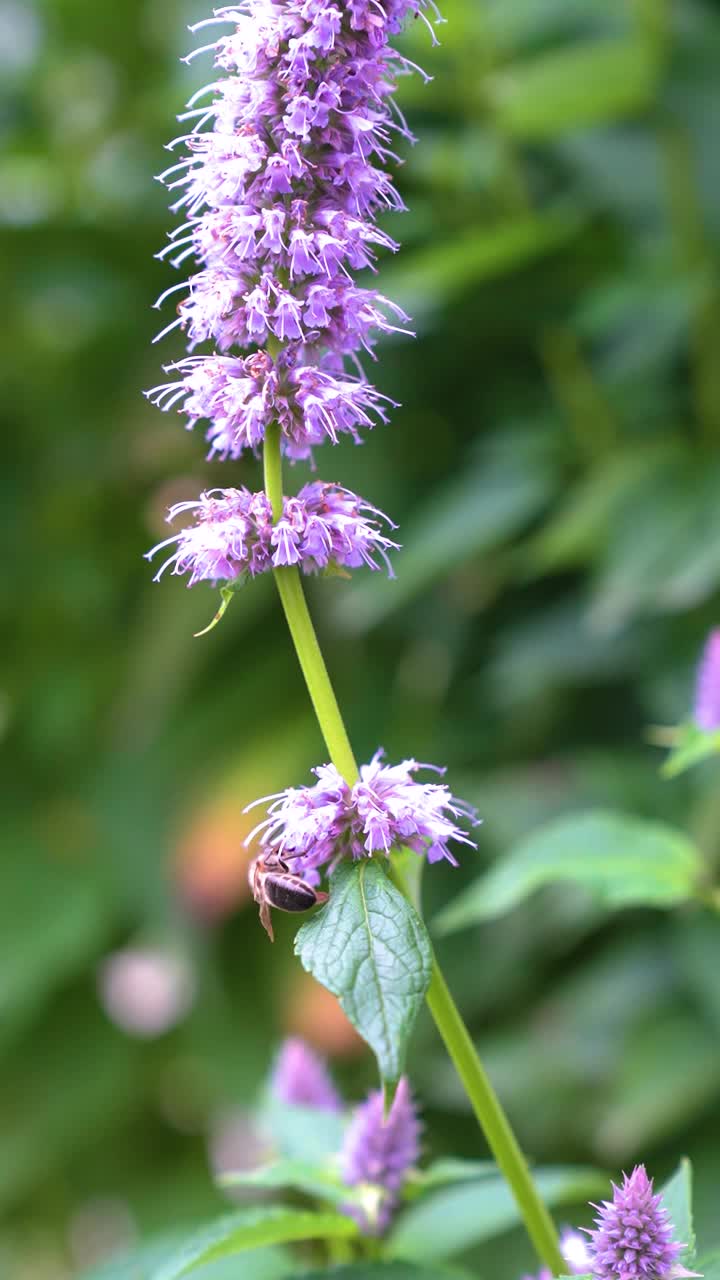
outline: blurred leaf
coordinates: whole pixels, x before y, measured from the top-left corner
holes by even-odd
[[[346,1216],[329,1212],[300,1211],[280,1206],[264,1206],[239,1211],[201,1229],[167,1261],[151,1273],[150,1280],[177,1280],[218,1259],[229,1257],[268,1245],[305,1240],[350,1238],[358,1233],[357,1225]]]
[[[635,905],[670,907],[694,897],[703,869],[700,852],[684,834],[660,824],[610,812],[596,811],[563,818],[530,835],[454,901],[436,920],[439,932],[450,932],[506,912],[544,885],[556,882],[573,882],[586,888],[601,903],[611,909]]]
[[[523,528],[541,509],[553,488],[555,467],[545,434],[535,424],[531,429],[517,428],[489,439],[478,452],[477,462],[459,474],[444,490],[428,497],[415,528],[411,524],[403,538],[405,546],[398,556],[398,580],[390,585],[369,579],[346,592],[335,613],[348,630],[361,630],[373,626],[425,589],[437,577],[482,552],[491,549]]]
[[[520,1221],[519,1212],[510,1189],[500,1175],[468,1182],[429,1195],[402,1212],[388,1240],[388,1249],[391,1255],[421,1261],[441,1259],[463,1251],[512,1227]],[[536,1170],[534,1177],[539,1193],[549,1206],[579,1203],[601,1193],[607,1186],[606,1176],[588,1168],[559,1167]]]
[[[230,1172],[223,1174],[219,1180],[223,1187],[274,1189],[288,1188],[306,1195],[338,1205],[345,1203],[353,1195],[342,1182],[337,1171],[307,1162],[296,1160],[283,1160],[251,1171]]]
[[[408,1199],[413,1199],[439,1187],[452,1183],[478,1180],[484,1177],[496,1177],[497,1167],[493,1162],[445,1158],[433,1162],[427,1169],[414,1171],[404,1187],[403,1196]]]
[[[691,1266],[695,1252],[695,1234],[693,1224],[692,1195],[692,1167],[690,1161],[684,1158],[673,1176],[660,1188],[664,1205],[667,1209],[674,1228],[672,1239],[682,1242],[684,1246],[680,1259],[684,1266]]]
[[[177,1237],[166,1237],[143,1246],[129,1255],[82,1275],[81,1280],[151,1280],[165,1259],[176,1250],[179,1242]],[[282,1280],[296,1272],[297,1262],[290,1254],[280,1248],[275,1247],[250,1251],[243,1256],[243,1280]],[[237,1266],[225,1260],[198,1267],[193,1273],[198,1280],[237,1280]]]
[[[330,1273],[325,1269],[313,1271],[305,1271],[297,1273],[297,1280],[327,1280],[328,1275],[332,1275],[332,1280],[464,1280],[469,1278],[468,1274],[456,1268],[426,1267],[415,1262],[408,1264],[398,1261],[379,1261],[375,1262],[361,1262],[345,1266],[333,1267]]]
[[[491,78],[491,91],[499,125],[516,137],[531,139],[542,139],[593,124],[603,123],[642,110],[651,103],[657,77],[657,65],[647,46],[639,41],[600,40],[548,53],[518,64]]]
[[[672,747],[661,771],[664,777],[674,778],[694,766],[720,753],[720,732],[706,733],[691,721],[678,727]]]
[[[440,243],[415,254],[408,253],[405,261],[387,266],[382,273],[382,288],[416,319],[474,288],[485,281],[519,268],[536,257],[555,251],[574,237],[582,225],[579,214],[562,211],[541,216],[529,216],[503,221],[503,225],[485,227]]]
[[[404,1069],[407,1044],[430,981],[433,953],[421,918],[391,882],[384,868],[375,860],[361,860],[353,864],[342,863],[331,878],[329,903],[299,930],[294,948],[306,970],[338,997],[351,1022],[375,1052],[383,1081],[397,1082]]]
[[[427,1267],[417,1263],[407,1264],[400,1261],[384,1261],[370,1262],[366,1261],[345,1266],[333,1267],[330,1273],[325,1269],[297,1273],[297,1280],[327,1280],[328,1275],[332,1275],[332,1280],[464,1280],[468,1274],[454,1267],[447,1269],[433,1266]]]
[[[345,1128],[345,1118],[339,1113],[312,1107],[287,1104],[269,1096],[263,1102],[260,1114],[261,1123],[269,1132],[277,1149],[290,1161],[307,1161],[320,1162],[337,1154],[341,1147]]]
[[[32,1017],[45,999],[65,981],[95,958],[114,925],[111,896],[92,865],[80,865],[43,858],[18,834],[18,857],[5,857],[3,874],[3,891],[0,900],[0,971],[2,975],[0,998],[0,1044],[10,1039],[16,1027]]]

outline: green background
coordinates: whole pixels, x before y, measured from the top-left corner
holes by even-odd
[[[325,756],[269,580],[247,587],[211,636],[193,640],[218,603],[211,589],[170,578],[155,586],[141,554],[163,536],[166,505],[215,484],[259,484],[258,464],[206,465],[202,437],[142,400],[181,344],[150,345],[161,324],[150,303],[175,277],[153,258],[173,224],[158,184],[175,115],[209,68],[177,61],[190,45],[185,23],[206,16],[208,5],[168,0],[0,0],[0,224],[3,289],[2,413],[7,450],[0,515],[4,527],[2,733],[3,860],[0,899],[0,1272],[6,1280],[65,1280],[117,1241],[222,1207],[208,1171],[208,1136],[241,1122],[283,1033],[300,1030],[333,1055],[346,1090],[359,1097],[374,1069],[334,1010],[299,976],[285,920],[271,949],[246,898],[243,805],[307,777]],[[694,662],[720,611],[720,308],[717,247],[720,230],[720,6],[704,0],[447,0],[438,50],[416,22],[404,45],[435,77],[403,82],[402,103],[420,140],[398,176],[410,213],[387,224],[404,251],[381,269],[380,288],[413,312],[418,339],[384,343],[374,379],[402,408],[362,446],[320,450],[317,474],[353,487],[399,522],[398,582],[371,575],[312,583],[311,603],[357,753],[445,762],[453,790],[480,808],[479,853],[426,875],[427,918],[540,822],[593,804],[669,821],[693,834],[713,870],[720,844],[720,792],[712,763],[668,784],[649,727],[679,722],[691,706]],[[700,1239],[716,1213],[720,1103],[720,921],[701,911],[608,915],[567,885],[440,944],[447,972],[523,1141],[537,1160],[595,1162],[614,1172],[641,1157],[661,1176],[685,1150],[697,1161]],[[194,1007],[167,1036],[125,1036],[98,998],[102,959],[122,946],[169,947],[194,976]],[[431,1026],[421,1023],[412,1050],[412,1078],[425,1108],[428,1152],[483,1155]],[[514,1236],[486,1264],[511,1279],[530,1257]],[[287,477],[294,488],[308,479],[301,465]]]

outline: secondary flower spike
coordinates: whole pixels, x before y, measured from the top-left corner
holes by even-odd
[[[420,1152],[419,1141],[421,1126],[407,1080],[403,1077],[399,1082],[389,1115],[385,1116],[382,1091],[371,1092],[365,1103],[358,1107],[346,1135],[341,1158],[342,1181],[353,1187],[365,1184],[376,1192],[367,1196],[367,1209],[354,1206],[346,1208],[367,1234],[382,1234],[388,1227],[399,1200],[399,1194],[410,1170],[417,1162]]]
[[[599,1206],[595,1229],[590,1231],[591,1251],[591,1271],[596,1280],[666,1280],[676,1274],[675,1264],[683,1246],[673,1239],[674,1229],[660,1194],[653,1194],[653,1185],[643,1165],[635,1166],[631,1175],[624,1175],[622,1187],[613,1185],[613,1198]]]
[[[398,546],[382,534],[378,521],[390,522],[384,514],[342,487],[317,482],[306,485],[295,498],[284,498],[282,518],[274,523],[270,502],[264,492],[252,493],[245,488],[211,490],[196,500],[177,503],[169,510],[169,521],[191,511],[195,521],[156,546],[147,556],[172,547],[156,574],[156,581],[171,565],[173,574],[187,574],[189,587],[202,580],[233,583],[245,573],[251,577],[280,566],[298,565],[304,573],[316,573],[331,567],[351,569],[366,565],[375,571],[385,565],[390,576],[394,576],[387,553]]]
[[[377,249],[394,251],[399,246],[375,224],[379,213],[405,207],[387,171],[397,163],[396,140],[414,140],[393,97],[398,76],[415,68],[388,44],[407,19],[435,6],[429,0],[245,0],[221,7],[193,30],[225,24],[233,29],[195,52],[213,54],[216,71],[209,85],[194,95],[181,119],[189,130],[174,142],[185,154],[161,176],[169,189],[178,193],[173,211],[184,210],[186,219],[163,252],[178,267],[195,257],[202,267],[187,283],[172,287],[159,301],[181,292],[177,318],[163,332],[179,327],[187,334],[191,351],[198,343],[213,342],[219,354],[195,356],[172,366],[179,378],[151,393],[164,408],[179,406],[191,423],[207,418],[211,451],[230,458],[259,445],[270,421],[280,422],[285,453],[306,458],[314,446],[384,419],[387,402],[364,378],[357,356],[371,352],[378,334],[406,329],[408,316],[375,289],[358,287],[352,273],[373,267]],[[229,354],[239,348],[252,352],[245,359]],[[351,377],[344,366],[348,357],[355,368]]]
[[[694,713],[694,719],[699,728],[707,732],[714,732],[720,730],[720,628],[716,628],[710,633],[703,652],[697,674]]]
[[[384,751],[378,750],[370,763],[361,767],[359,779],[351,788],[332,764],[314,768],[317,781],[314,785],[290,789],[269,798],[268,817],[248,836],[248,843],[259,833],[261,846],[287,860],[293,871],[313,885],[319,882],[318,868],[335,863],[345,856],[358,858],[380,853],[388,855],[395,846],[406,846],[434,863],[444,858],[458,865],[449,845],[453,842],[476,846],[458,824],[458,818],[476,822],[475,810],[453,796],[446,784],[417,781],[415,775],[423,769],[442,774],[442,769],[409,759],[395,765],[382,764]]]
[[[342,1108],[341,1099],[331,1079],[324,1061],[299,1037],[292,1037],[285,1040],[277,1057],[270,1081],[270,1091],[278,1101],[292,1105],[306,1106],[338,1113]]]

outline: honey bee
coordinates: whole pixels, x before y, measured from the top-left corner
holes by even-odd
[[[278,854],[272,852],[259,856],[250,864],[249,881],[255,902],[259,905],[260,920],[272,942],[274,937],[270,912],[272,908],[291,913],[300,913],[327,901],[329,895],[316,889],[292,871],[287,861]]]

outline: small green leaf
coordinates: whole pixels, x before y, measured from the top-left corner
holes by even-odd
[[[469,1274],[454,1267],[450,1269],[435,1266],[425,1267],[413,1262],[392,1261],[380,1262],[363,1262],[333,1268],[330,1274],[327,1269],[298,1273],[294,1280],[328,1280],[329,1273],[333,1280],[466,1280],[472,1280]]]
[[[651,102],[657,78],[658,66],[645,44],[639,41],[608,39],[563,49],[534,57],[494,76],[490,83],[498,124],[514,136],[535,139],[553,137],[586,126],[614,120],[643,108]]]
[[[688,1158],[683,1158],[677,1170],[661,1189],[664,1204],[674,1227],[673,1239],[682,1242],[684,1246],[680,1261],[687,1267],[695,1257],[695,1235],[693,1223],[692,1200],[692,1167]]]
[[[472,1280],[470,1274],[455,1267],[449,1268],[433,1266],[428,1267],[420,1266],[416,1262],[408,1263],[401,1261],[379,1261],[377,1262],[362,1262],[333,1268],[330,1274],[327,1269],[303,1272],[295,1276],[294,1280],[328,1280],[329,1275],[335,1280]]]
[[[390,1256],[427,1261],[449,1257],[503,1232],[520,1222],[518,1207],[504,1179],[496,1171],[493,1177],[461,1183],[437,1191],[414,1204],[403,1212],[389,1238],[388,1249]],[[607,1176],[592,1169],[579,1167],[550,1167],[536,1171],[534,1177],[539,1193],[549,1206],[579,1203],[603,1193],[607,1186]]]
[[[675,733],[675,738],[670,753],[661,770],[664,777],[674,778],[693,766],[715,755],[720,755],[720,732],[706,733],[693,723],[689,722],[678,727]]]
[[[495,1177],[497,1173],[495,1163],[454,1158],[446,1158],[435,1161],[426,1170],[418,1170],[411,1174],[402,1192],[406,1199],[414,1199],[436,1188],[457,1182],[476,1181],[484,1177]]]
[[[151,1273],[149,1280],[177,1280],[214,1261],[268,1245],[316,1239],[349,1238],[357,1234],[358,1229],[353,1220],[343,1215],[330,1212],[301,1211],[281,1206],[261,1206],[229,1215],[199,1230],[163,1264]]]
[[[383,866],[376,860],[369,859],[341,865],[331,878],[330,899],[326,907],[300,928],[294,947],[305,969],[338,998],[347,1016],[374,1051],[383,1081],[396,1081],[403,1072],[408,1040],[429,984],[432,965],[432,951],[423,922],[413,908],[391,882]]]
[[[287,1188],[337,1205],[347,1202],[350,1193],[339,1177],[339,1173],[331,1168],[299,1160],[286,1159],[249,1171],[229,1172],[218,1179],[223,1187],[278,1189]]]
[[[345,1120],[342,1114],[314,1107],[289,1104],[268,1096],[262,1104],[260,1115],[263,1128],[268,1132],[278,1153],[292,1161],[319,1163],[336,1154],[341,1149],[345,1127]]]
[[[84,1273],[80,1280],[152,1280],[162,1262],[178,1250],[180,1240],[178,1234],[150,1241],[121,1258],[105,1264],[89,1273]],[[243,1257],[243,1280],[281,1280],[294,1274],[297,1264],[290,1253],[278,1247],[253,1250]],[[237,1270],[230,1272],[231,1260],[225,1259],[202,1267],[196,1272],[197,1280],[236,1280]]]
[[[466,890],[437,918],[439,932],[450,932],[505,913],[545,884],[569,881],[585,888],[604,906],[613,909],[634,905],[670,907],[694,897],[703,871],[701,855],[695,845],[681,832],[664,825],[606,811],[593,811],[560,819],[526,837],[505,858]]]

